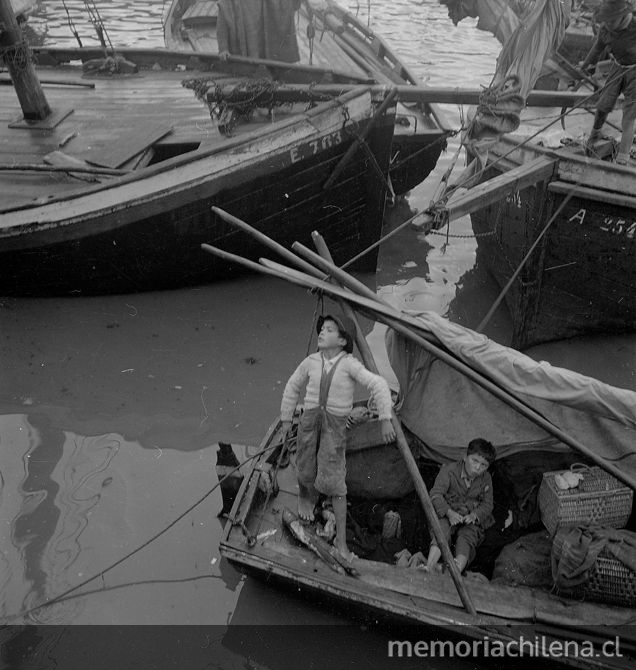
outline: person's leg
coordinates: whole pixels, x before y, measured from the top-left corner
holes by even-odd
[[[336,522],[336,536],[334,540],[334,545],[346,560],[351,560],[353,555],[348,548],[346,538],[347,505],[346,496],[346,462],[345,458],[346,438],[346,417],[338,417],[325,412],[323,419],[323,425],[320,444],[317,454],[317,473],[315,483],[316,490],[331,498]]]
[[[299,481],[298,515],[302,520],[309,521],[314,520],[314,508],[318,498],[318,493],[313,485],[305,485]]]
[[[460,526],[458,530],[455,551],[455,561],[461,573],[471,562],[475,556],[477,547],[481,544],[485,535],[483,528],[479,525],[475,524],[465,524]]]
[[[622,135],[616,160],[617,163],[622,164],[627,164],[629,160],[634,137],[634,128],[636,120],[636,108],[628,113],[628,109],[624,111],[622,119]]]
[[[600,137],[602,128],[609,114],[613,109],[622,89],[622,68],[615,63],[610,71],[606,82],[601,91],[599,98],[592,128],[586,144],[586,155],[594,155],[594,144]]]
[[[346,537],[346,530],[347,508],[346,495],[335,495],[331,497],[336,523],[336,536],[334,542],[335,547],[346,560],[351,561],[355,556],[348,548]]]
[[[636,117],[636,71],[630,71],[624,75],[625,84],[624,89],[624,102],[622,120],[622,135],[616,162],[623,164],[628,163],[633,142],[634,136]]]
[[[296,461],[297,478],[299,487],[298,508],[298,516],[308,522],[314,518],[314,508],[318,494],[314,486],[317,468],[316,461],[316,452],[320,435],[320,415],[318,410],[313,408],[304,411],[299,423],[297,442]]]
[[[436,538],[432,536],[426,565],[424,569],[430,571],[436,566],[441,556],[441,550],[438,545]],[[452,532],[452,528],[448,519],[444,517],[439,519],[439,524],[443,535],[448,543],[450,541]]]
[[[428,555],[427,560],[426,566],[423,568],[427,571],[431,571],[437,564],[441,556],[441,551],[436,544],[431,544]]]

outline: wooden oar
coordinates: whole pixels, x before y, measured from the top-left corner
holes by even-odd
[[[437,542],[463,604],[467,611],[472,615],[476,615],[476,609],[452,555],[448,542],[441,529],[438,518],[432,503],[427,489],[407,441],[400,422],[393,407],[391,413],[391,419],[396,435],[396,442],[413,482],[421,503],[430,528]],[[346,315],[354,322],[356,331],[355,336],[356,342],[364,363],[367,368],[375,374],[380,374],[370,348],[362,333],[358,320],[354,311],[346,301],[338,298],[338,303]],[[314,231],[311,236],[322,259],[333,264],[333,260],[325,241],[319,233]]]

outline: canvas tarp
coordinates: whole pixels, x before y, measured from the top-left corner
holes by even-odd
[[[473,331],[452,323],[435,313],[427,312],[417,316],[424,329],[435,334],[445,348],[457,358],[513,394],[569,435],[632,477],[636,479],[636,392],[614,387],[589,377],[533,359],[513,349],[500,345]],[[482,437],[492,442],[500,458],[531,448],[558,450],[567,448],[555,438],[458,371],[389,328],[385,337],[389,359],[400,385],[403,403],[398,413],[404,425],[428,446],[425,455],[440,463],[461,458],[470,439]]]

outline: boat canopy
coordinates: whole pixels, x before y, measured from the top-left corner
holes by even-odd
[[[604,462],[619,468],[634,481],[636,475],[636,392],[614,387],[595,379],[542,361],[538,362],[515,350],[498,344],[482,335],[451,322],[432,312],[417,314],[424,330],[430,331],[453,356],[506,390],[601,457]],[[399,413],[402,423],[423,442],[423,455],[441,463],[461,458],[469,441],[477,437],[488,439],[495,447],[499,458],[530,449],[557,451],[570,449],[557,439],[457,370],[389,328],[386,335],[386,345],[390,362],[400,384],[402,403]]]

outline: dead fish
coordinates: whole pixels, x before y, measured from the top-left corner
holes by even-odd
[[[335,548],[331,546],[316,534],[315,530],[309,526],[304,524],[293,512],[285,508],[282,515],[283,521],[285,525],[296,539],[307,547],[322,559],[332,569],[340,574],[349,574],[356,577],[359,573],[349,564]]]

